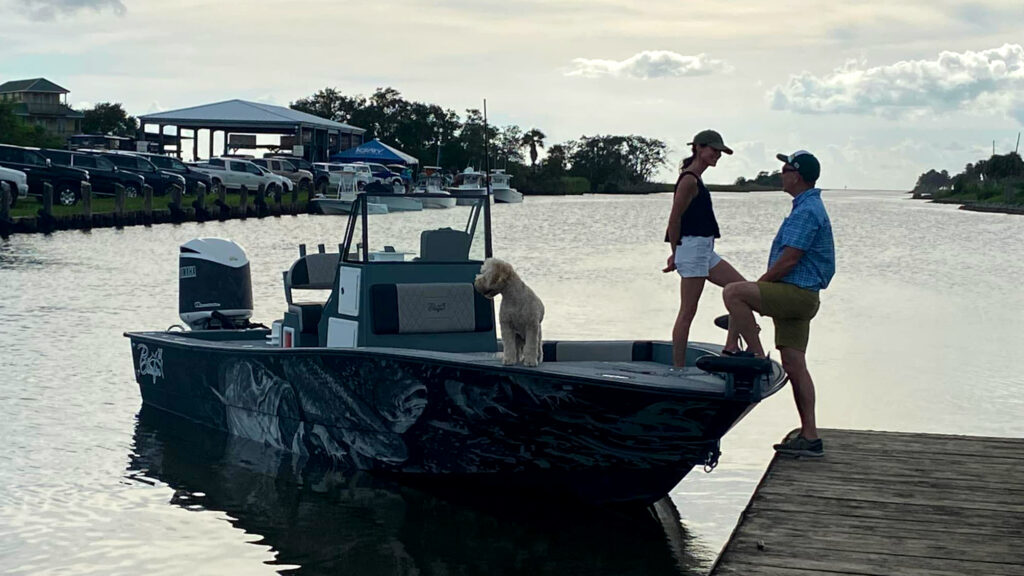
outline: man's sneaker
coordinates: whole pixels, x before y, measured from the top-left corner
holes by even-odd
[[[820,457],[824,456],[823,443],[821,439],[810,440],[798,435],[798,436],[787,438],[780,443],[773,446],[774,450],[779,453],[795,456]]]

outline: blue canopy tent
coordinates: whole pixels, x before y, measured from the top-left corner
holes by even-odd
[[[337,162],[373,162],[383,164],[400,164],[408,166],[419,164],[417,159],[395,148],[383,143],[377,139],[373,139],[358,146],[344,150],[331,156],[331,160]]]

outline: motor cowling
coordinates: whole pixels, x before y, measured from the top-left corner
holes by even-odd
[[[216,238],[197,238],[181,244],[179,258],[179,316],[192,330],[215,329],[239,329],[247,327],[253,311],[253,303],[249,262],[242,247],[229,240]]]

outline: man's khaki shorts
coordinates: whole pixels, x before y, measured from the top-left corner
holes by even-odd
[[[780,282],[757,282],[761,299],[761,315],[772,317],[775,327],[775,344],[778,349],[789,347],[806,352],[809,339],[810,320],[816,315],[820,305],[818,292],[800,288],[794,285]]]

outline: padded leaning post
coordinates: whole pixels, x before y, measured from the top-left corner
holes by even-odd
[[[302,255],[284,275],[285,294],[289,312],[298,316],[300,333],[307,334],[316,334],[323,311],[324,302],[293,302],[292,295],[292,289],[307,290],[332,290],[340,262],[340,253],[326,253],[322,252]]]
[[[444,228],[435,230],[424,230],[420,236],[420,261],[465,261],[469,260],[470,238],[466,232],[449,228]]]

